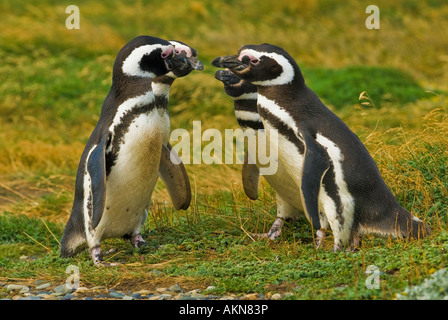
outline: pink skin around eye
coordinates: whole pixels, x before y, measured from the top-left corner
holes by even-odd
[[[185,46],[176,46],[175,50],[175,54],[177,55],[182,53],[184,50],[188,59],[189,58],[192,56],[192,52],[191,52],[190,48],[189,48]]]
[[[245,56],[249,57],[251,63],[255,65],[259,63],[259,59],[253,56],[254,55],[244,54],[242,52],[238,58],[241,62],[242,60]]]
[[[175,48],[171,46],[169,47],[164,51],[161,54],[162,58],[164,59],[171,55],[171,54],[174,49]]]

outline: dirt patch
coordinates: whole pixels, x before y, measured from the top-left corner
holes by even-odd
[[[10,181],[6,182],[0,181],[0,211],[4,211],[9,209],[10,207],[18,204],[24,202],[33,203],[37,203],[36,199],[44,195],[49,193],[49,190],[39,188],[32,184],[26,181]]]

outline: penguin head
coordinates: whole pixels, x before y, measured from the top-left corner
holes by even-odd
[[[183,62],[179,64],[175,68],[174,67],[168,75],[174,78],[183,77],[190,73],[194,70],[203,70],[204,68],[203,64],[198,58],[197,51],[186,44],[182,42],[175,40],[168,41],[174,46],[174,53],[179,61]]]
[[[150,78],[163,75],[183,64],[182,60],[176,57],[174,46],[169,42],[159,38],[148,36],[139,36],[128,42],[119,52],[115,61],[113,74],[116,78],[122,76],[127,77]]]
[[[241,79],[234,75],[228,68],[224,70],[218,70],[215,74],[215,78],[223,82],[226,94],[233,98],[237,98],[245,94],[257,93],[257,87],[249,82]]]
[[[304,81],[299,68],[292,57],[282,48],[271,44],[264,43],[260,45],[245,45],[240,48],[237,55],[224,56],[213,59],[212,65],[219,67],[229,68],[236,76],[253,84],[261,86],[283,85],[288,84],[295,80]]]

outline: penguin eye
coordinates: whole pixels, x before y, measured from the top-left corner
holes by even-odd
[[[253,65],[257,65],[259,62],[259,60],[255,58],[254,58],[250,60],[251,64]]]
[[[173,51],[172,49],[168,49],[166,50],[161,53],[161,57],[164,59],[170,56]]]
[[[181,53],[182,52],[178,49],[175,49],[175,54],[177,55]]]

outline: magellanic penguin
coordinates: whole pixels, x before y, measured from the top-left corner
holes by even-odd
[[[150,203],[152,192],[160,173],[170,183],[167,187],[176,209],[187,209],[191,200],[190,184],[185,169],[179,158],[178,165],[162,160],[170,157],[171,151],[162,143],[169,129],[156,107],[155,98],[151,85],[154,78],[161,76],[177,68],[184,68],[188,63],[183,56],[176,56],[174,46],[165,40],[149,36],[139,36],[127,43],[119,52],[114,64],[111,88],[103,104],[99,120],[88,141],[81,157],[76,179],[75,196],[71,214],[64,231],[61,242],[61,257],[71,257],[87,247],[95,265],[102,265],[100,242],[105,239],[122,237],[130,239],[133,246],[138,247],[145,243],[140,234],[141,227],[147,218],[147,209]]]
[[[171,70],[167,74],[159,76],[153,79],[151,86],[155,97],[155,105],[158,111],[165,129],[162,141],[164,147],[173,152],[173,156],[179,159],[169,142],[170,126],[168,107],[170,90],[172,85],[177,78],[184,77],[191,73],[194,70],[203,70],[204,68],[202,63],[198,58],[197,51],[186,44],[176,40],[169,40],[170,44],[173,45],[176,56],[183,58],[185,63],[179,65]],[[182,205],[181,203],[183,199],[175,196],[177,187],[173,190],[171,190],[172,186],[177,186],[177,176],[169,174],[169,171],[172,165],[168,152],[164,152],[161,157],[160,174],[162,180],[165,184],[174,204],[176,208]],[[182,162],[180,167],[183,168]],[[175,203],[179,201],[179,204]]]
[[[237,121],[242,130],[251,129],[256,136],[259,130],[264,129],[263,124],[257,110],[257,87],[246,81],[240,79],[228,70],[218,70],[215,74],[215,78],[223,82],[225,91],[234,101],[234,110]],[[258,188],[260,172],[256,164],[256,155],[248,155],[249,149],[245,153],[242,174],[243,187],[246,194],[250,199],[254,200],[258,199]]]
[[[264,128],[262,120],[258,112],[257,103],[257,87],[249,82],[236,77],[229,69],[224,70],[218,70],[215,74],[215,78],[223,82],[226,94],[234,100],[234,109],[236,118],[238,123],[242,129],[253,129],[256,134],[264,134]],[[289,202],[284,199],[293,199],[297,193],[297,189],[293,186],[289,188],[284,179],[284,166],[280,165],[276,173],[264,176],[268,183],[273,187],[276,192],[277,206],[277,218],[268,232],[254,235],[261,238],[267,237],[273,240],[281,236],[282,229],[285,221],[291,221],[303,214],[301,204],[296,201]],[[242,178],[243,188],[246,194],[250,199],[254,200],[258,199],[258,190],[260,170],[257,165],[257,154],[249,154],[252,149],[248,148],[245,157],[242,170]],[[260,147],[258,144],[267,140],[263,139],[257,139],[257,151]],[[322,233],[318,232],[318,243]],[[268,150],[265,146],[263,149]]]
[[[301,72],[296,62],[285,50],[277,46],[265,43],[261,45],[246,45],[240,48],[237,55],[218,57],[211,63],[218,67],[229,68],[236,76],[257,86],[257,98],[258,110],[265,128],[278,130],[278,145],[279,167],[285,167],[284,184],[293,185],[297,191],[288,203],[300,203],[306,216],[315,230],[326,228],[327,220],[333,233],[335,251],[358,245],[359,237],[366,233],[373,233],[408,238],[422,238],[430,232],[429,226],[402,207],[384,182],[374,161],[360,140],[341,119],[325,106],[314,92],[306,86]]]

